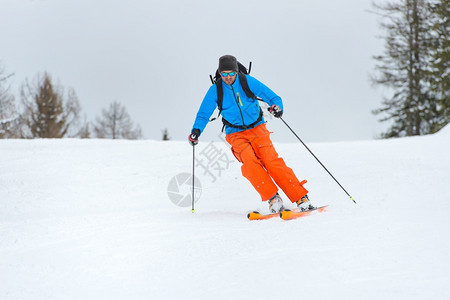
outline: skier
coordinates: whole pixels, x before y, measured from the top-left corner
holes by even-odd
[[[219,58],[218,71],[223,82],[222,86],[223,92],[220,110],[225,128],[226,138],[236,159],[242,164],[241,169],[242,175],[249,180],[261,197],[262,201],[268,201],[270,213],[277,213],[285,210],[282,199],[278,192],[278,187],[282,189],[292,203],[296,203],[300,210],[305,211],[313,208],[307,195],[308,191],[303,186],[306,180],[300,182],[291,168],[289,168],[275,150],[270,138],[270,132],[267,130],[259,103],[255,98],[258,97],[270,105],[269,112],[277,118],[281,117],[283,113],[283,106],[281,98],[265,85],[256,79],[239,71],[237,59],[231,55],[225,55]],[[218,104],[217,82],[211,86],[206,94],[198,111],[191,133],[188,137],[189,142],[193,147],[198,143],[198,139]],[[256,97],[251,99],[247,94],[246,88],[250,90]],[[242,75],[246,78],[238,78]]]

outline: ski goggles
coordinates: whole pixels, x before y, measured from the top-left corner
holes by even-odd
[[[229,77],[236,75],[236,72],[234,71],[230,72],[222,72],[219,74],[223,77],[224,77],[231,76]]]

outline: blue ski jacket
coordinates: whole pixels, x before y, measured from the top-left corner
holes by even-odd
[[[222,84],[223,88],[222,117],[233,125],[244,126],[252,124],[259,118],[260,112],[260,106],[258,100],[247,97],[240,83],[238,76],[243,76],[238,74],[235,81],[232,85]],[[193,127],[193,129],[197,128],[202,133],[215,109],[216,109],[218,100],[216,83],[210,87],[203,100],[197,114]],[[271,106],[275,104],[283,110],[283,106],[281,98],[265,85],[252,76],[246,75],[249,87],[255,96],[260,98]],[[225,133],[228,134],[245,130],[247,129],[236,128],[225,126]],[[253,127],[265,123],[264,118]]]

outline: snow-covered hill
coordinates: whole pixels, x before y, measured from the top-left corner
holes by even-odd
[[[330,204],[328,212],[292,221],[273,220],[249,222],[246,218],[247,211],[265,208],[247,181],[241,177],[239,165],[224,143],[202,141],[196,148],[198,166],[196,175],[201,185],[201,195],[193,215],[188,207],[178,207],[169,198],[170,181],[179,174],[190,173],[192,168],[192,148],[185,142],[83,140],[0,140],[0,299],[301,299],[450,299],[450,293],[450,126],[435,135],[387,140],[314,144],[308,145],[357,201],[356,206],[300,144],[276,144],[278,151],[301,179],[308,179],[311,201],[317,205]],[[189,185],[182,185],[177,193],[190,194]]]

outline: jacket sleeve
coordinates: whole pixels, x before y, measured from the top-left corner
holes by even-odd
[[[208,123],[210,118],[217,106],[217,88],[215,84],[210,87],[203,100],[199,109],[192,129],[196,128],[200,130],[201,134]]]
[[[269,106],[275,105],[279,106],[283,111],[283,106],[282,99],[269,88],[258,80],[252,76],[246,75],[248,84],[250,89],[255,95],[256,96],[260,98],[265,102],[269,104]]]

